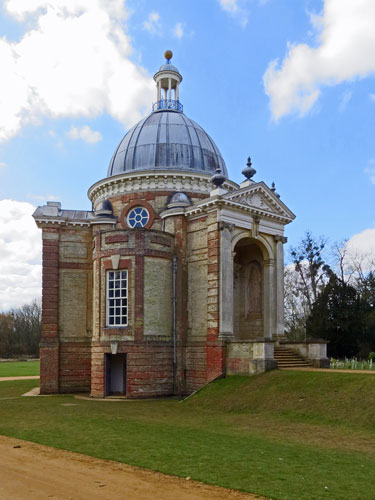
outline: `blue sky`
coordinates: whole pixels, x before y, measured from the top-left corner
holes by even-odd
[[[163,53],[168,48],[174,52],[173,62],[183,75],[180,98],[186,115],[196,121],[213,137],[226,162],[231,179],[240,183],[248,154],[252,157],[256,181],[275,182],[281,198],[298,217],[285,231],[291,245],[297,244],[306,230],[328,237],[331,243],[348,238],[358,251],[375,252],[375,222],[374,203],[375,181],[375,29],[375,3],[371,0],[183,0],[172,2],[163,0],[4,0],[0,2],[0,59],[2,76],[0,80],[0,310],[26,302],[40,293],[40,234],[30,216],[34,207],[50,200],[59,200],[66,209],[91,209],[86,190],[105,175],[111,155],[128,128],[149,112],[156,97],[152,76],[163,62]]]

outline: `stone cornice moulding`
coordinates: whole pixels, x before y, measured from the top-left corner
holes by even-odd
[[[39,228],[41,224],[49,225],[68,226],[79,226],[81,227],[86,226],[90,227],[93,222],[94,221],[76,221],[65,219],[56,219],[38,218],[34,218],[37,225],[38,225]]]
[[[157,171],[153,170],[139,171],[133,173],[126,173],[102,179],[89,188],[88,193],[88,197],[94,204],[101,201],[117,195],[143,191],[176,191],[191,192],[208,195],[212,190],[211,175],[184,171],[179,172],[164,170]],[[230,180],[226,180],[224,186],[227,191],[231,192],[239,188],[238,184]]]

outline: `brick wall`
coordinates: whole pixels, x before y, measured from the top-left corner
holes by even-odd
[[[59,367],[59,349],[58,326],[59,269],[59,230],[54,228],[43,228],[43,253],[42,260],[43,264],[42,281],[42,329],[40,347],[40,388],[41,394],[57,393],[59,389],[59,381],[58,377]]]
[[[155,342],[141,345],[128,342],[120,342],[117,351],[118,354],[126,354],[126,393],[127,397],[148,397],[169,395],[173,393],[173,346],[169,343],[159,344]],[[109,343],[100,342],[102,343],[93,343],[92,348],[92,366],[91,395],[95,397],[104,397],[105,393],[104,359],[106,354],[111,352]]]
[[[59,367],[60,389],[61,394],[62,393],[90,392],[91,366],[91,342],[63,342],[60,347],[60,363]]]

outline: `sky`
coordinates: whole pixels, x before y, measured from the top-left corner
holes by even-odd
[[[31,216],[36,207],[49,201],[60,201],[65,209],[91,210],[86,190],[94,183],[105,177],[111,156],[127,130],[150,111],[157,96],[153,76],[163,62],[165,49],[173,50],[173,61],[183,76],[179,95],[186,115],[201,125],[214,140],[224,157],[231,181],[240,182],[244,179],[241,172],[249,155],[256,170],[255,181],[274,182],[283,202],[296,214],[296,220],[286,227],[286,261],[289,248],[298,244],[307,230],[333,244],[348,239],[353,252],[375,253],[375,0],[191,0],[0,0],[0,311],[19,306],[41,296],[41,233]]]

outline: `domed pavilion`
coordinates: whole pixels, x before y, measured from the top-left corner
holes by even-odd
[[[156,99],[151,113],[127,132],[110,160],[107,176],[90,187],[88,194],[93,211],[65,210],[58,201],[36,208],[34,219],[43,232],[43,322],[40,348],[41,366],[41,394],[85,392],[97,397],[116,395],[143,397],[189,394],[215,378],[229,374],[252,374],[275,368],[274,344],[284,332],[283,316],[284,228],[295,217],[272,188],[252,179],[255,173],[250,160],[243,171],[244,181],[239,185],[229,179],[226,165],[218,147],[205,130],[184,114],[179,94],[182,75],[171,62],[172,52],[166,51],[166,61],[155,75]]]

